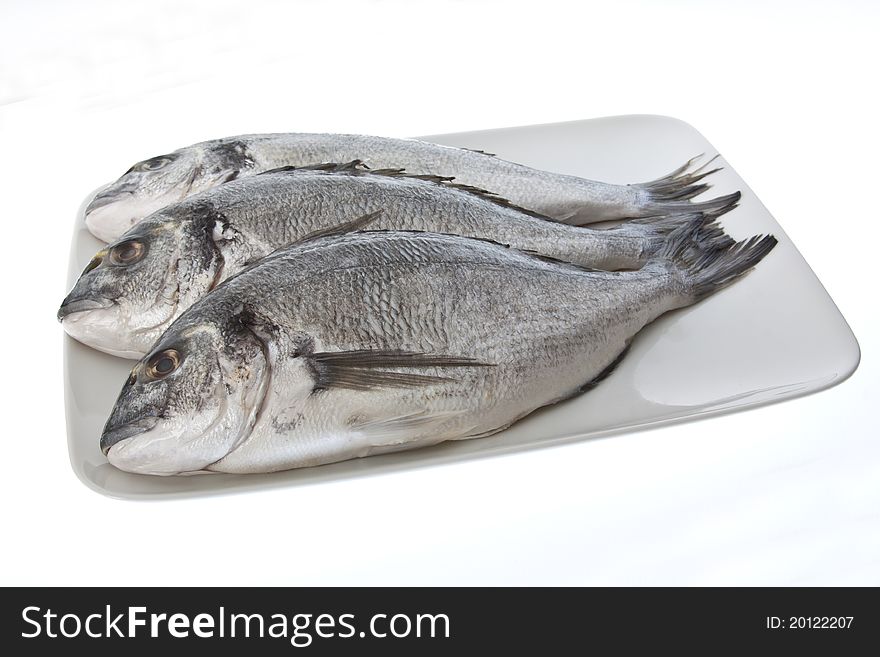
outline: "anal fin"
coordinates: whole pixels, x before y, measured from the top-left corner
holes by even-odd
[[[352,426],[352,431],[361,434],[370,448],[400,448],[404,445],[411,443],[421,446],[427,442],[432,444],[448,439],[438,432],[443,424],[464,414],[466,411],[445,411],[431,412],[427,410],[423,410],[392,417],[376,418],[367,419]]]
[[[607,366],[595,377],[580,387],[578,393],[586,392],[593,389],[612,374],[628,353],[630,348],[630,344],[627,344],[623,350],[619,353],[611,363]]]

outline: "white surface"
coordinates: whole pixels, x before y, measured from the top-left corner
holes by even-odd
[[[741,205],[722,219],[728,231],[737,240],[770,233],[780,240],[770,255],[742,281],[699,304],[662,317],[640,332],[622,362],[600,386],[585,394],[534,413],[503,432],[478,440],[452,442],[425,449],[267,475],[218,475],[195,477],[158,477],[125,473],[110,465],[100,451],[98,439],[133,361],[109,357],[65,336],[65,395],[68,441],[72,465],[84,483],[98,492],[127,499],[162,498],[255,490],[329,481],[501,454],[615,434],[642,427],[697,418],[781,401],[834,386],[852,374],[859,362],[859,348],[847,323],[791,241],[729,164],[720,157],[713,163],[723,169],[711,176],[712,187],[705,199],[741,190]],[[655,180],[698,154],[716,155],[717,151],[696,129],[672,117],[628,116],[428,137],[440,143],[484,150],[526,165],[611,182]],[[81,212],[76,216],[67,285],[71,288],[95,253],[105,246],[88,232]]]
[[[553,4],[384,2],[340,3],[250,3],[246,14],[239,3],[4,3],[0,25],[0,167],[4,204],[3,244],[4,462],[0,581],[4,584],[611,583],[880,584],[880,449],[876,436],[878,322],[876,297],[878,104],[876,83],[878,7],[871,3],[682,3]],[[143,156],[204,138],[250,131],[331,130],[400,135],[436,133],[632,113],[680,116],[707,135],[785,228],[839,306],[862,345],[863,362],[850,381],[814,396],[725,417],[498,458],[285,490],[162,503],[124,503],[95,495],[71,471],[65,447],[61,375],[61,330],[53,318],[62,294],[71,216],[85,194]]]

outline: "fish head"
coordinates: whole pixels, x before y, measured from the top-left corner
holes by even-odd
[[[226,144],[207,143],[192,146],[136,163],[116,181],[100,191],[85,209],[85,222],[90,232],[103,241],[112,242],[145,217],[192,194],[202,191],[237,177],[243,168],[253,163],[243,151],[245,147]]]
[[[142,222],[96,254],[62,303],[57,315],[66,333],[81,342],[106,353],[129,358],[140,358],[182,312],[216,285],[223,268],[223,256],[211,234],[198,220],[178,221],[161,213]]]
[[[201,471],[236,449],[249,435],[264,399],[268,383],[268,365],[262,342],[232,317],[216,322],[191,323],[186,315],[166,332],[148,355],[135,365],[118,398],[101,436],[100,446],[110,463],[123,470],[140,474],[169,475]]]

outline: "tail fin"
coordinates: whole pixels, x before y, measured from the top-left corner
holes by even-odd
[[[710,248],[727,248],[735,243],[716,222],[718,218],[737,207],[741,196],[740,191],[700,204],[688,204],[688,211],[653,217],[647,217],[631,220],[620,225],[622,230],[632,230],[649,238],[654,237],[657,246],[649,251],[648,255],[658,250],[664,241],[676,231],[684,227],[701,230],[694,237]]]
[[[631,223],[643,223],[647,224],[677,221],[681,219],[687,220],[698,214],[707,218],[716,219],[737,207],[742,195],[740,191],[714,198],[708,201],[697,203],[690,202],[682,204],[683,210],[673,210],[666,208],[658,214],[631,219]]]
[[[710,188],[707,183],[696,184],[706,177],[720,170],[719,166],[708,171],[704,170],[719,156],[716,155],[700,166],[692,171],[688,171],[694,163],[704,156],[701,154],[690,159],[683,165],[671,173],[652,181],[635,185],[647,191],[659,201],[689,200]]]
[[[704,206],[706,211],[711,211],[712,204],[721,199],[715,199],[706,203],[693,204],[689,201],[709,189],[711,185],[702,181],[708,176],[720,171],[722,167],[708,169],[709,165],[717,159],[718,154],[693,170],[692,166],[703,156],[699,155],[689,160],[683,165],[667,175],[652,181],[630,185],[643,191],[647,196],[641,216],[670,214],[676,212],[687,211],[695,206]]]
[[[670,262],[681,272],[686,294],[695,302],[709,296],[740,279],[759,263],[777,245],[777,239],[771,235],[755,236],[745,240],[719,246],[716,231],[724,234],[717,225],[711,224],[695,227],[685,226],[671,234],[665,245],[657,253],[655,258]]]
[[[700,212],[706,218],[716,219],[737,207],[739,204],[742,195],[739,190],[731,194],[715,198],[708,201],[691,204],[691,210]]]
[[[666,226],[673,229],[696,218],[702,218],[708,221],[715,220],[738,207],[742,192],[738,192],[715,198],[705,202],[697,203],[688,202],[681,204],[683,209],[672,209],[666,208],[663,212],[653,215],[631,219],[628,223],[637,224],[645,224],[660,227]]]

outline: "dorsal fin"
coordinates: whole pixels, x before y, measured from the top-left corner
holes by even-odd
[[[545,255],[529,249],[514,247],[509,244],[497,241],[487,237],[465,236],[454,233],[448,233],[409,229],[370,229],[362,230],[358,228],[354,230],[341,230],[330,234],[335,235],[357,232],[366,235],[380,234],[395,235],[405,234],[412,235],[434,235],[458,238],[469,241],[481,242],[513,251],[534,259],[549,263],[559,267],[589,273],[599,272],[610,273],[605,270],[590,267]],[[287,248],[288,245],[277,250],[281,251]],[[300,244],[300,240],[294,244]],[[377,215],[382,211],[377,211]]]
[[[331,174],[354,175],[371,175],[420,180],[459,190],[495,204],[527,215],[539,219],[553,222],[553,219],[543,214],[521,207],[490,191],[474,186],[454,182],[454,177],[429,174],[412,174],[401,168],[371,169],[364,164],[362,160],[356,159],[345,163],[325,163],[301,167],[293,166],[280,167],[262,172],[258,175],[286,173],[294,173],[298,171],[319,171]]]
[[[526,257],[551,264],[561,268],[579,272],[592,273],[600,271],[607,273],[603,270],[593,268],[544,255],[527,249],[522,249],[488,238],[470,236],[466,237],[452,233],[440,233],[408,229],[363,229],[382,214],[380,210],[356,219],[330,228],[325,231],[317,231],[300,239],[295,242],[282,246],[266,255],[246,263],[244,268],[232,277],[236,277],[247,271],[278,257],[284,257],[290,248],[328,237],[340,237],[347,234],[358,233],[362,235],[431,235],[457,238],[469,241],[485,243],[519,253]]]
[[[539,260],[561,267],[573,269],[584,272],[595,273],[595,272],[614,273],[608,271],[575,263],[546,255],[530,249],[515,249],[535,259]]]
[[[462,150],[465,150],[484,155],[491,157],[496,157],[496,154],[481,149],[467,148],[462,148]]]
[[[292,172],[299,171],[322,171],[332,173],[352,173],[358,171],[365,172],[371,170],[361,160],[357,159],[343,163],[330,162],[304,166],[292,165],[287,165],[262,171],[257,174],[258,176]]]

